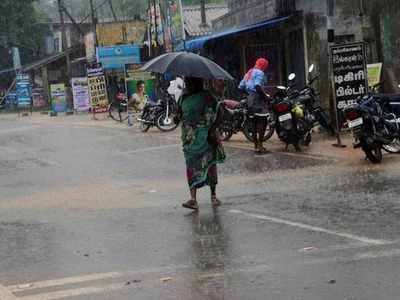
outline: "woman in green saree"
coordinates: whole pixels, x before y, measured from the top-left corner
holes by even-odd
[[[217,133],[216,128],[220,114],[218,101],[208,92],[203,89],[203,80],[199,78],[185,78],[185,82],[187,94],[179,101],[180,118],[182,130],[181,138],[186,165],[186,173],[191,197],[189,201],[183,203],[183,207],[195,210],[198,210],[197,193],[197,189],[209,185],[211,192],[211,202],[214,207],[219,206],[221,203],[216,194],[216,187],[218,182],[217,169],[217,164],[222,163],[225,159],[225,154]]]

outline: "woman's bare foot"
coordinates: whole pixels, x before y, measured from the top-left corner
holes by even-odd
[[[211,202],[213,206],[213,207],[217,207],[221,205],[222,204],[220,200],[215,196],[212,196],[211,198]]]
[[[194,210],[198,210],[198,204],[196,200],[191,199],[191,200],[188,201],[182,204],[183,207],[186,208]]]

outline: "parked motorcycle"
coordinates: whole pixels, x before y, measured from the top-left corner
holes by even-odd
[[[244,99],[239,102],[234,100],[224,100],[224,111],[223,120],[221,124],[219,125],[219,129],[221,136],[224,141],[228,141],[233,135],[238,133],[242,131],[247,140],[254,143],[253,133],[254,135],[253,128],[254,124],[253,117],[248,110],[247,99]],[[263,141],[266,141],[271,138],[274,133],[274,127],[271,115],[268,115],[267,129],[264,136]]]
[[[173,122],[174,118],[177,114],[178,108],[177,102],[172,95],[165,91],[161,89],[160,93],[160,97],[159,101],[156,104],[146,103],[141,116],[138,120],[141,124],[141,128],[142,132],[147,132],[151,127],[156,126],[160,130],[164,132],[172,131],[176,129],[178,125]]]
[[[278,86],[279,91],[275,96],[272,103],[272,107],[276,120],[276,131],[280,140],[287,144],[285,146],[293,145],[297,151],[301,151],[301,145],[308,146],[312,140],[312,130],[318,124],[327,129],[332,135],[335,132],[327,114],[318,103],[320,103],[318,95],[312,86],[319,75],[312,76],[315,66],[311,65],[309,69],[309,79],[307,85],[299,91],[295,90],[293,87],[296,76],[294,73],[290,74],[289,78],[289,87]]]
[[[390,97],[383,95],[378,95],[374,94],[379,84],[373,88],[371,92],[358,100],[357,103],[347,106],[344,110],[348,127],[352,130],[353,136],[353,144],[354,148],[360,148],[365,152],[367,159],[374,163],[379,163],[383,160],[382,149],[391,153],[400,153],[400,117],[395,112],[390,102]]]

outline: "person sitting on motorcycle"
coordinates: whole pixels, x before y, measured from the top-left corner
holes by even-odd
[[[268,105],[267,100],[265,94],[262,89],[262,87],[266,82],[265,70],[269,67],[269,61],[264,58],[259,58],[256,62],[254,68],[250,69],[246,74],[240,83],[239,88],[241,90],[243,90],[248,93],[248,104],[250,113],[254,114],[254,126],[253,132],[255,148],[256,153],[262,154],[268,152],[263,146],[263,139],[266,131],[267,123],[268,109]]]
[[[148,102],[148,97],[145,92],[145,82],[141,80],[137,82],[136,87],[136,93],[135,93],[129,98],[128,105],[128,126],[132,126],[132,118],[134,114],[134,113],[143,112],[143,111],[145,107]]]

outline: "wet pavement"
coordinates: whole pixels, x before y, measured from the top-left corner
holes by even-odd
[[[184,166],[178,131],[165,134],[152,130],[147,134],[111,121],[93,121],[86,115],[51,118],[39,115],[22,118],[11,115],[1,115],[0,123],[0,299],[42,300],[47,299],[99,300],[112,299],[299,299],[332,300],[397,299],[400,292],[400,197],[400,156],[386,155],[382,165],[372,165],[365,161],[361,152],[350,149],[336,149],[330,146],[333,141],[319,140],[303,153],[284,152],[281,144],[275,140],[267,144],[272,153],[264,156],[254,156],[250,145],[237,138],[226,144],[228,159],[220,168],[219,191],[223,206],[215,210],[210,207],[208,190],[199,193],[200,210],[197,214],[185,210],[179,205],[188,198],[184,176]]]

